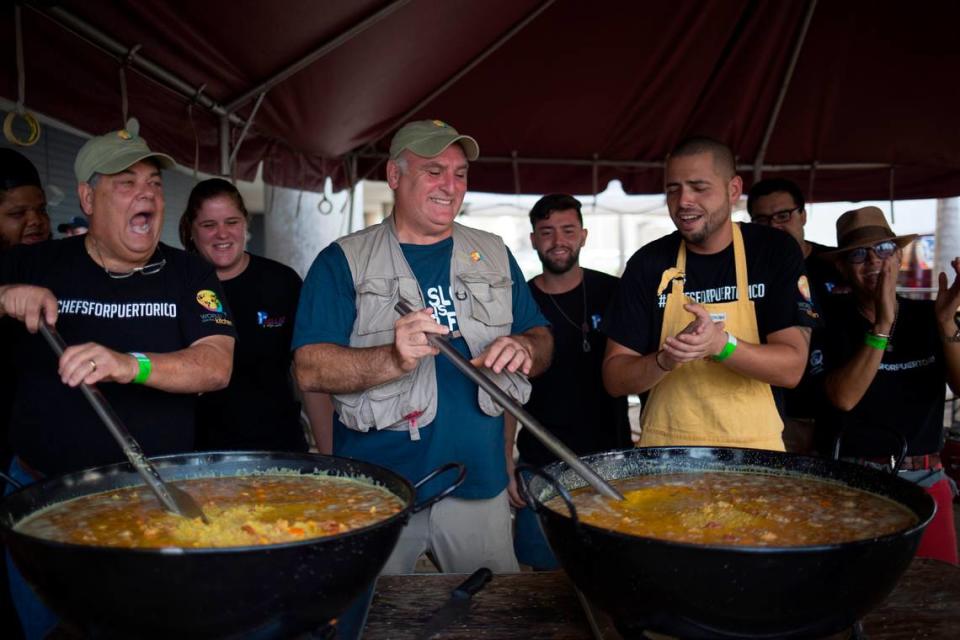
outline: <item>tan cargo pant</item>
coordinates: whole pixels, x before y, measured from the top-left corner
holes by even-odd
[[[507,494],[505,490],[493,498],[482,500],[468,500],[450,497],[415,515],[403,529],[397,545],[383,570],[383,574],[411,574],[421,554],[429,551],[444,573],[471,573],[481,567],[486,567],[497,573],[520,571],[513,548],[511,517]]]

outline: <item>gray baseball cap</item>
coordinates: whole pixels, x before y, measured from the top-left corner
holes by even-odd
[[[139,137],[139,124],[136,118],[130,118],[123,129],[92,138],[81,147],[74,164],[75,175],[79,183],[87,182],[96,174],[112,175],[120,172],[145,159],[154,158],[163,170],[171,168],[176,164],[173,158],[166,154],[151,151],[143,138]]]

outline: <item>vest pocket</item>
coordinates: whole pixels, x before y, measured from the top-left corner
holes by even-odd
[[[420,413],[409,408],[411,388],[414,382],[415,371],[403,377],[371,388],[364,392],[334,395],[334,403],[341,421],[348,428],[366,433],[372,428],[379,430],[399,424],[408,414],[415,414],[418,418]]]
[[[511,324],[513,320],[512,311],[512,280],[497,273],[461,273],[458,277],[469,292],[471,305],[470,314],[472,318],[488,326],[501,326]]]
[[[395,425],[406,415],[412,412],[408,408],[410,391],[414,381],[414,371],[400,378],[380,385],[367,390],[366,400],[361,408],[361,418],[364,423],[375,426],[378,430]]]
[[[357,335],[364,335],[386,331],[393,331],[398,315],[394,308],[398,298],[398,281],[394,278],[372,278],[359,283],[356,288],[357,298]]]

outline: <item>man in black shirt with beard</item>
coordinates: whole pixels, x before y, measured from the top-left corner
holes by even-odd
[[[540,199],[529,212],[532,226],[531,241],[544,267],[543,273],[528,281],[531,293],[552,326],[555,344],[553,364],[544,374],[532,380],[532,391],[526,409],[578,455],[631,446],[626,397],[612,398],[603,387],[601,371],[606,337],[598,330],[608,303],[617,290],[618,278],[584,268],[579,265],[579,254],[588,234],[583,225],[580,201],[566,194],[549,194]],[[552,569],[558,566],[538,527],[535,516],[518,495],[512,471],[516,421],[508,415],[505,433],[505,451],[510,478],[509,493],[512,505],[518,509],[515,539],[515,550],[519,561],[538,569]],[[521,460],[540,467],[557,459],[531,433],[521,429],[517,442]]]

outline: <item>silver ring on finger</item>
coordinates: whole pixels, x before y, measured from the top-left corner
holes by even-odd
[[[97,364],[94,359],[89,359],[89,363],[91,367],[91,372],[95,372],[97,369]]]

